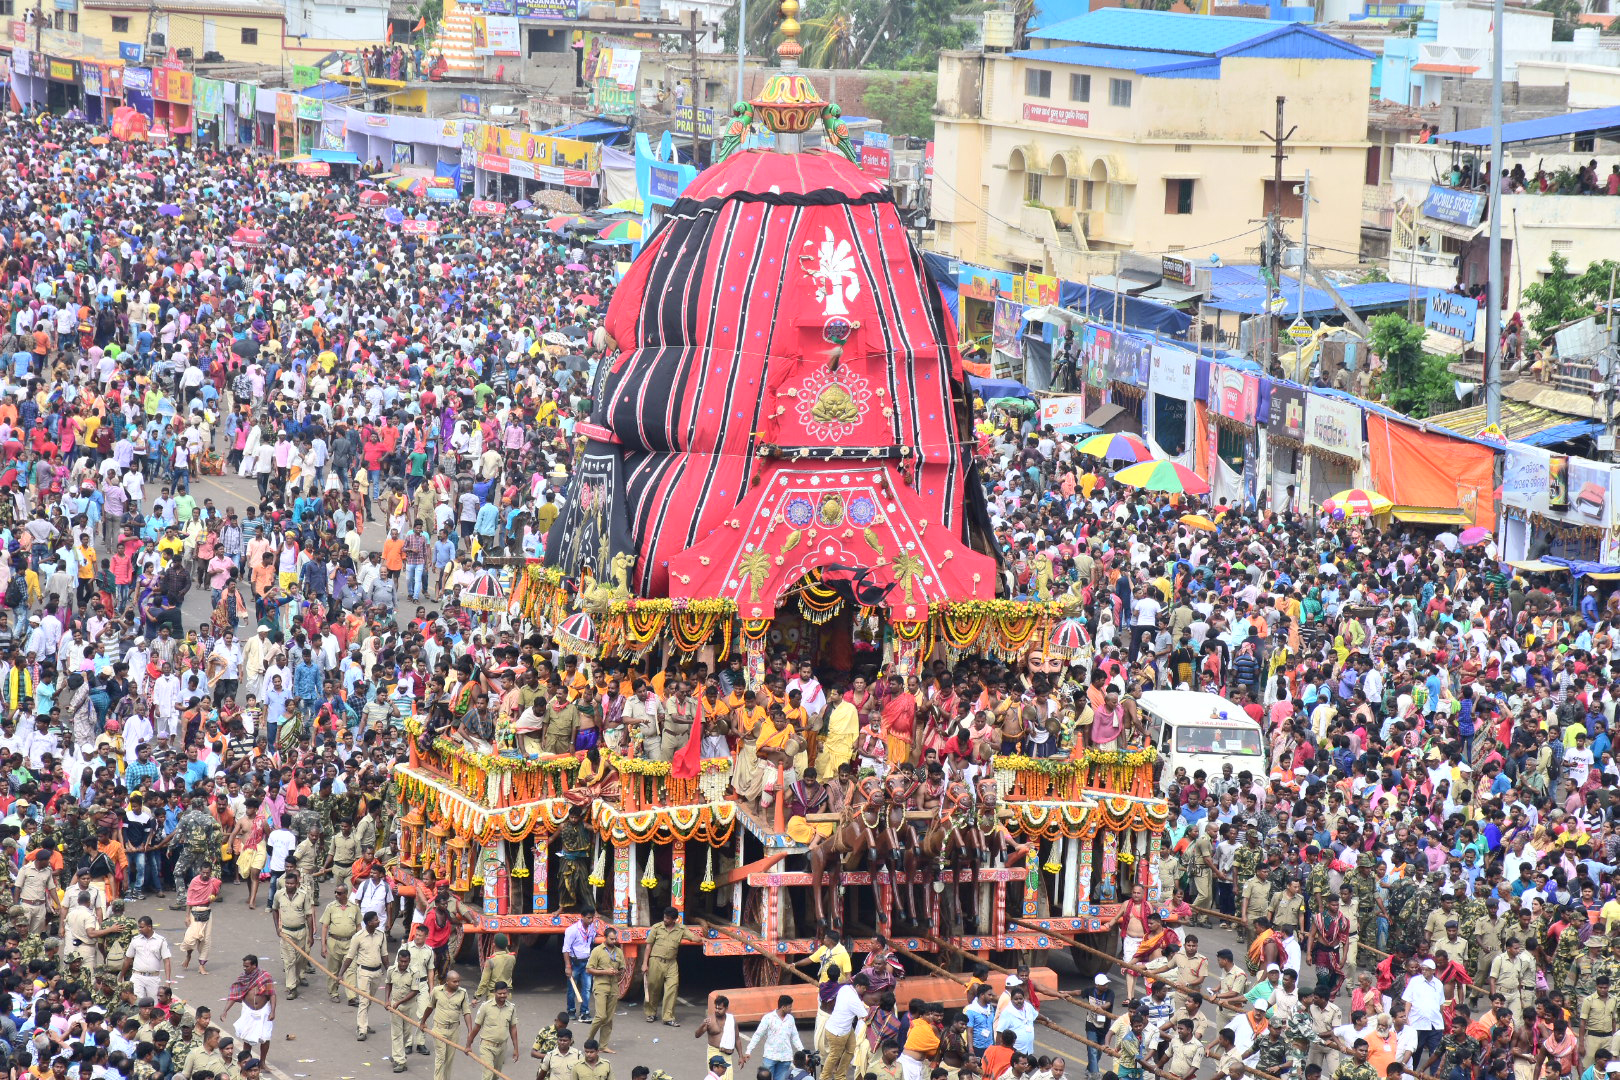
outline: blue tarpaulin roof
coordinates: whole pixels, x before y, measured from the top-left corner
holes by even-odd
[[[957,275],[952,261],[949,257],[938,253],[924,251],[922,255],[926,271],[931,282],[937,287],[952,318],[959,326],[961,321],[959,293]]]
[[[1119,324],[1178,338],[1184,337],[1192,322],[1192,317],[1170,306],[1076,283],[1060,282],[1060,305],[1104,323],[1116,323],[1116,304]]]
[[[969,374],[969,383],[974,392],[987,400],[1000,397],[1033,398],[1034,394],[1030,388],[1014,380],[991,378],[987,379]]]
[[[1602,422],[1581,420],[1558,425],[1528,434],[1515,437],[1515,442],[1537,447],[1547,447],[1563,442],[1584,437],[1594,437],[1603,433],[1606,428]]]
[[[1620,105],[1504,124],[1501,129],[1503,143],[1510,143],[1543,140],[1615,130],[1620,130]],[[1438,134],[1435,140],[1478,146],[1490,145],[1493,130],[1489,126]]]
[[[563,138],[580,139],[601,138],[626,132],[629,128],[603,119],[592,119],[540,132],[543,135]]]
[[[313,149],[310,156],[315,160],[338,164],[352,164],[357,165],[361,163],[356,153],[351,151],[342,151],[322,149]]]
[[[350,87],[340,83],[332,82],[323,82],[305,88],[299,92],[301,96],[305,96],[322,100],[333,100],[346,97],[353,93]]]
[[[1206,308],[1255,315],[1265,311],[1267,286],[1257,266],[1219,266],[1211,268],[1212,296],[1204,302]],[[1410,291],[1409,285],[1388,282],[1341,286],[1338,292],[1350,306],[1358,311],[1397,307],[1408,303]],[[1321,316],[1334,314],[1338,310],[1332,298],[1326,291],[1307,286],[1304,291],[1304,315]],[[1300,315],[1300,292],[1297,280],[1284,277],[1281,292],[1285,301],[1282,316]]]

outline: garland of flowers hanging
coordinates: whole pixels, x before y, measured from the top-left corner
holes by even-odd
[[[621,811],[599,801],[592,809],[591,818],[595,830],[617,848],[633,843],[652,843],[697,842],[712,845],[723,845],[733,837],[736,824],[736,804],[732,802],[655,808],[634,812]]]
[[[717,654],[717,662],[724,663],[729,659],[734,633],[734,619],[731,613],[722,615],[724,621],[721,626],[719,650]]]
[[[1009,662],[1017,660],[1026,654],[1040,627],[1045,624],[1045,618],[1038,615],[1024,615],[1015,617],[999,616],[990,621],[994,631],[989,642],[989,651],[995,656]]]
[[[814,625],[824,625],[839,614],[843,609],[845,602],[842,596],[835,590],[811,583],[799,591],[798,601],[801,614],[806,621]]]
[[[623,640],[620,652],[635,659],[639,659],[658,644],[663,637],[669,621],[669,612],[645,609],[640,607],[626,607],[622,614]]]
[[[710,893],[716,891],[717,887],[713,874],[714,868],[714,846],[708,847],[705,875],[699,886],[701,892]]]
[[[594,841],[596,852],[591,872],[588,878],[588,884],[596,888],[600,888],[606,886],[605,869],[605,859],[606,847],[599,836]]]
[[[989,613],[958,613],[948,609],[939,613],[940,632],[948,648],[960,652],[964,652],[976,648],[989,623]]]
[[[772,624],[772,619],[744,619],[741,623],[741,635],[745,644],[757,643],[765,639],[768,634]]]
[[[684,611],[675,613],[671,621],[675,646],[680,651],[686,654],[695,654],[708,644],[714,633],[721,612]]]
[[[640,881],[641,886],[650,892],[655,890],[659,883],[655,873],[654,860],[654,850],[649,850],[647,857],[644,871]]]
[[[1131,383],[1113,380],[1110,387],[1110,400],[1114,400],[1120,397],[1130,398],[1139,401],[1146,397],[1146,389]]]
[[[518,879],[528,878],[531,873],[528,864],[528,858],[526,852],[526,844],[516,843],[516,855],[510,873],[511,877]]]
[[[1021,802],[1010,805],[1011,815],[1007,823],[1009,830],[1027,839],[1088,838],[1095,834],[1100,820],[1093,813],[1094,808],[1085,803],[1063,802],[1051,803]]]
[[[1532,511],[1529,516],[1530,524],[1557,539],[1578,539],[1601,543],[1605,533],[1604,527],[1575,524]]]

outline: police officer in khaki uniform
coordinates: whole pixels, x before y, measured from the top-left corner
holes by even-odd
[[[1582,999],[1579,1011],[1579,1023],[1584,1066],[1592,1064],[1596,1051],[1601,1048],[1614,1049],[1617,1020],[1617,1015],[1620,1011],[1620,999],[1610,995],[1610,978],[1605,974],[1596,980],[1596,994]]]
[[[388,968],[383,988],[383,999],[388,1002],[390,1029],[390,1053],[395,1073],[405,1071],[408,1052],[406,1044],[410,1022],[404,1008],[419,996],[415,974],[411,971],[411,954],[407,948],[400,948],[396,958],[396,964]]]
[[[651,1024],[658,1019],[659,1005],[662,1004],[662,1019],[667,1026],[678,1026],[674,1018],[679,983],[678,954],[681,943],[686,940],[699,940],[694,932],[678,923],[679,913],[673,906],[664,910],[662,922],[648,929],[642,963],[642,973],[645,983],[645,1021]]]
[[[573,1045],[573,1032],[566,1028],[556,1034],[556,1045],[554,1049],[539,1055],[540,1061],[536,1071],[536,1080],[572,1080],[574,1066],[584,1060],[583,1052]]]
[[[468,1039],[468,1048],[473,1051],[476,1040],[476,1056],[486,1067],[481,1080],[494,1080],[495,1072],[503,1069],[507,1061],[507,1049],[509,1045],[514,1059],[519,1053],[514,1004],[509,1001],[510,987],[505,981],[497,981],[493,988],[493,997],[480,1005],[474,1016]]]
[[[470,1021],[470,994],[462,987],[459,973],[452,968],[447,974],[443,983],[433,989],[426,1016],[432,1032],[446,1042],[435,1039],[433,1048],[434,1060],[433,1080],[449,1080],[455,1053],[451,1045],[459,1022]]]
[[[1523,950],[1521,938],[1512,935],[1506,943],[1507,951],[1497,956],[1493,962],[1489,975],[1489,990],[1493,993],[1502,993],[1510,1016],[1518,1017],[1534,998],[1537,968],[1535,958]]]
[[[601,1057],[598,1043],[593,1039],[588,1039],[583,1046],[583,1059],[573,1066],[572,1080],[613,1080],[613,1071],[610,1063]],[[559,1080],[554,1075],[551,1080]]]
[[[343,966],[339,971],[340,977],[352,967],[356,971],[351,982],[358,994],[358,1004],[356,1016],[357,1041],[365,1041],[370,1031],[368,1023],[371,992],[382,982],[388,946],[386,936],[379,928],[380,919],[375,911],[365,913],[363,930],[355,935],[351,941]]]
[[[595,946],[589,955],[586,970],[593,980],[593,1021],[586,1044],[587,1049],[595,1042],[601,1044],[610,1041],[614,1015],[619,999],[619,979],[625,969],[625,956],[620,946],[617,929],[609,926],[604,928],[604,944]]]
[[[431,1005],[431,991],[435,984],[435,952],[426,945],[426,928],[424,923],[415,923],[412,928],[410,938],[404,947],[410,957],[410,969],[418,995],[414,1000],[415,1019],[419,1025],[424,1025],[427,1012]],[[422,1027],[414,1026],[407,1031],[407,1046],[425,1056],[429,1054],[428,1037]]]
[[[335,899],[327,904],[320,917],[322,958],[328,961],[328,995],[335,1002],[340,998],[340,985],[337,972],[341,969],[349,951],[351,939],[361,930],[361,911],[357,904],[351,902],[348,884],[340,882],[335,890]],[[350,994],[348,1004],[355,1005],[356,999]]]
[[[296,999],[301,975],[305,968],[306,960],[293,946],[295,944],[307,950],[312,944],[311,921],[313,917],[314,902],[295,868],[289,868],[285,873],[271,905],[272,918],[280,941],[281,957],[286,977],[286,995],[289,1000]]]

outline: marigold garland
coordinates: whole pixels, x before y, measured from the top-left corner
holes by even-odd
[[[674,642],[679,651],[689,654],[698,652],[708,644],[713,635],[721,612],[684,611],[676,613],[671,620]]]

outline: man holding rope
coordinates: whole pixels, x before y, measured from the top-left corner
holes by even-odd
[[[247,954],[242,959],[242,973],[232,984],[227,994],[228,1006],[219,1018],[222,1024],[233,1009],[240,1004],[242,1012],[232,1029],[245,1047],[258,1044],[258,1060],[262,1063],[267,1060],[276,1012],[276,998],[274,977],[260,966],[259,959],[255,954]]]

